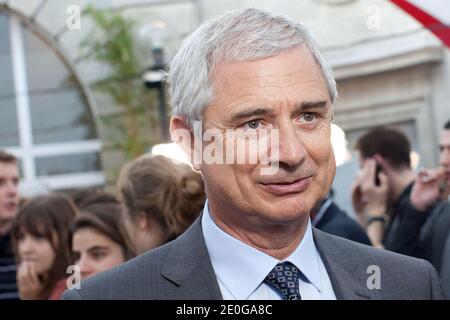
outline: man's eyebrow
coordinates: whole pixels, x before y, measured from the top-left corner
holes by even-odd
[[[237,112],[232,114],[231,117],[231,121],[233,122],[255,116],[260,116],[268,114],[272,111],[271,109],[258,107],[258,108],[251,109]]]
[[[318,100],[316,101],[306,101],[296,105],[293,111],[292,110],[292,115],[297,116],[302,113],[310,111],[316,109],[326,109],[328,102],[325,100]]]
[[[296,107],[297,110],[306,110],[318,108],[323,108],[327,106],[327,101],[325,100],[319,100],[317,101],[306,101],[297,106]]]
[[[269,108],[257,107],[257,108],[241,111],[232,114],[231,119],[232,122],[256,116],[260,116],[270,114],[273,110]],[[306,101],[299,104],[295,106],[294,114],[299,112],[317,108],[323,108],[327,106],[327,100],[319,100],[317,101]]]

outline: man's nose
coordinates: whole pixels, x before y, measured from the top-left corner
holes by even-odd
[[[444,148],[440,155],[440,164],[445,167],[450,167],[450,148]]]
[[[18,193],[18,186],[15,182],[11,181],[7,183],[7,189],[8,195],[13,196],[15,197]]]
[[[295,125],[291,123],[285,123],[279,126],[279,163],[284,164],[290,167],[294,167],[297,166],[303,162],[306,156],[306,151],[302,142],[300,135]]]

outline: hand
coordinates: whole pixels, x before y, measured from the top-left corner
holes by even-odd
[[[356,215],[357,219],[361,226],[365,227],[366,222],[364,214],[365,203],[363,201],[363,195],[361,190],[362,176],[362,172],[359,172],[353,185],[351,191],[351,195],[353,208]]]
[[[410,200],[414,208],[418,210],[423,212],[427,212],[433,204],[437,202],[440,198],[441,194],[440,186],[442,181],[443,175],[443,171],[438,169],[439,170],[427,169],[421,169],[412,189],[410,196]]]
[[[376,168],[377,162],[373,159],[369,159],[365,161],[363,168],[361,180],[362,180],[360,188],[363,196],[362,200],[365,204],[364,210],[366,215],[384,217],[386,216],[388,198],[389,194],[389,189],[387,176],[383,171],[379,172],[378,177],[380,184],[377,186],[375,183]]]
[[[34,262],[29,262],[23,261],[19,266],[17,273],[17,281],[19,292],[20,298],[23,300],[35,300],[39,299],[43,288],[38,275],[36,271]]]

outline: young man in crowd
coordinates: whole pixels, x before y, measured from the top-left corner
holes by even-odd
[[[439,167],[435,169],[422,170],[415,182],[410,195],[410,204],[405,217],[407,223],[400,226],[399,230],[394,239],[402,248],[401,253],[425,259],[432,263],[439,272],[446,295],[450,298],[450,205],[449,201],[450,189],[450,119],[445,125],[442,131],[439,142],[440,152]]]
[[[10,231],[13,220],[17,213],[19,202],[19,194],[18,190],[19,174],[17,163],[17,159],[12,155],[0,150],[0,300],[5,299],[19,299],[16,282],[16,267],[12,248]]]
[[[386,127],[377,127],[370,130],[359,138],[356,145],[360,158],[361,170],[354,184],[352,195],[354,209],[360,223],[366,230],[374,246],[397,252],[403,251],[394,237],[398,231],[399,227],[404,223],[405,213],[408,209],[409,197],[415,176],[411,166],[410,154],[411,150],[409,140],[401,131]]]

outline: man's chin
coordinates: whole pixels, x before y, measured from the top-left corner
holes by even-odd
[[[305,203],[299,203],[298,198],[297,201],[289,201],[288,199],[284,199],[279,201],[275,201],[267,204],[260,212],[260,213],[274,221],[290,223],[289,222],[297,221],[303,217],[309,216],[311,210],[311,206],[305,205]]]

